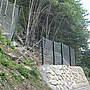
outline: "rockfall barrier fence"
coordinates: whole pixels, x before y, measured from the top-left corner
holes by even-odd
[[[10,40],[12,38],[15,31],[15,26],[18,14],[19,8],[18,6],[15,7],[15,11],[13,11],[14,5],[13,3],[9,2],[9,0],[0,0],[0,29],[2,30],[2,34],[6,36],[9,36]]]
[[[75,50],[69,46],[66,45],[62,43],[60,43],[46,39],[47,38],[42,37],[41,44],[42,59],[42,65],[62,65],[75,66],[76,65]]]

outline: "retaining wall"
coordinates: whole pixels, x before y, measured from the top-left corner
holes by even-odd
[[[49,87],[53,90],[74,90],[74,89],[78,90],[78,88],[82,87],[89,86],[89,84],[84,73],[83,69],[82,68],[77,66],[73,66],[59,65],[43,65],[39,67],[40,74],[41,74],[43,78],[46,82]]]

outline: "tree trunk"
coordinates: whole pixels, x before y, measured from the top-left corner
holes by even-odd
[[[14,21],[15,17],[14,19],[15,10],[16,0],[15,0],[13,8],[12,16],[12,20],[11,24],[10,33],[11,34],[10,39],[12,38],[12,34],[13,34],[12,30]]]
[[[32,3],[31,1],[31,0],[30,0],[29,5],[29,15],[28,20],[27,31],[26,36],[25,45],[29,44],[28,43],[29,35],[29,33],[30,21],[31,17],[33,4],[34,0],[32,0]],[[31,9],[30,6],[30,2],[31,4]]]

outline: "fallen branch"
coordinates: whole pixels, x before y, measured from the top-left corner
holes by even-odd
[[[16,34],[16,37],[22,45],[24,45],[23,41],[21,37],[18,37],[20,36]]]

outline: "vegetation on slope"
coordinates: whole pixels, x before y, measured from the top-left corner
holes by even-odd
[[[18,90],[16,89],[23,90],[32,90],[36,89],[37,90],[49,90],[49,89],[46,85],[45,83],[40,76],[39,72],[37,70],[37,66],[34,66],[34,64],[29,62],[31,60],[29,60],[25,58],[24,57],[19,60],[23,61],[20,63],[16,60],[18,59],[13,58],[7,54],[10,53],[11,53],[13,56],[16,51],[10,44],[11,43],[10,41],[5,39],[4,36],[0,35],[0,89],[9,90],[13,89]],[[25,66],[29,67],[31,69],[26,68]],[[20,55],[16,56],[19,57],[20,57]]]

